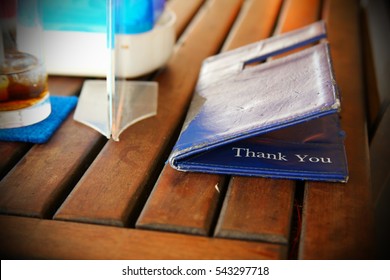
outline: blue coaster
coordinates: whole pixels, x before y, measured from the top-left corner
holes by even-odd
[[[52,111],[48,118],[38,123],[31,125],[23,127],[6,129],[0,129],[0,141],[11,141],[24,142],[35,143],[39,144],[46,143],[54,133],[59,127],[69,114],[75,107],[77,103],[78,98],[74,96],[50,96],[51,108]]]

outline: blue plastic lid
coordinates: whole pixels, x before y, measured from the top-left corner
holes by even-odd
[[[156,22],[157,21],[164,10],[165,6],[165,0],[155,0],[153,1],[154,9],[154,22]]]
[[[43,16],[43,26],[45,30],[69,31],[84,32],[89,32],[106,33],[106,0],[94,0],[96,1],[82,0],[77,1],[71,0],[42,0]]]
[[[116,28],[115,32],[118,34],[135,34],[144,32],[148,31],[152,29],[154,24],[154,9],[153,0],[116,0],[115,3],[116,8],[115,15]]]
[[[43,8],[43,25],[45,30],[77,31],[82,32],[91,32],[106,33],[106,11],[107,5],[106,0],[96,0],[92,1],[88,0],[42,0]],[[135,34],[149,31],[153,28],[154,24],[158,19],[164,8],[165,4],[165,0],[114,0],[115,4],[116,30],[116,34]]]

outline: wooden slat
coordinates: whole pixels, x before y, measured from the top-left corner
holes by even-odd
[[[254,178],[234,177],[231,181],[223,207],[220,219],[216,229],[216,236],[247,240],[256,240],[288,244],[292,214],[292,209],[294,194],[295,181],[273,180],[261,178]]]
[[[36,219],[20,217],[0,216],[0,224],[2,229],[0,233],[0,255],[3,259],[7,258],[48,259],[142,259],[251,259],[278,259],[286,250],[285,246],[264,243],[227,240],[170,233],[165,233],[150,231],[119,228],[115,227]]]
[[[367,124],[368,128],[369,138],[372,138],[379,120],[381,106],[377,80],[375,73],[374,61],[372,53],[372,48],[370,40],[370,35],[368,26],[367,13],[363,9],[362,16],[362,38],[364,54],[364,66],[365,74],[364,72],[366,82],[365,87],[367,102],[366,106],[367,114]]]
[[[184,1],[180,0],[171,0],[167,2],[167,8],[170,9],[175,12],[176,16],[176,21],[175,26],[177,36],[178,35],[182,33],[185,29],[192,18],[205,1],[206,0],[188,0]]]
[[[312,23],[320,18],[321,6],[321,0],[306,1],[308,0],[286,0],[283,5],[281,14],[275,32],[277,34],[290,31],[296,29],[300,28],[304,26]]]
[[[373,200],[376,205],[387,188],[390,189],[390,160],[389,162],[390,154],[389,144],[390,134],[390,108],[388,108],[384,114],[380,123],[370,146],[370,163],[371,171],[372,193]],[[382,198],[383,203],[386,201]]]
[[[63,95],[65,96],[76,95],[80,92],[82,85],[84,81],[84,78],[76,77],[54,76],[49,76],[48,83],[50,95]]]
[[[240,14],[240,18],[232,30],[228,39],[224,45],[223,50],[231,50],[266,38],[270,36],[281,8],[282,0],[271,1],[263,0],[249,0],[244,4]]]
[[[0,181],[24,155],[27,151],[31,148],[32,144],[25,143],[9,142],[0,142],[0,153],[1,157],[0,162]]]
[[[372,196],[374,203],[376,202],[381,193],[381,189],[382,185],[377,183],[383,180],[388,175],[385,166],[388,159],[384,153],[385,149],[388,145],[385,139],[384,135],[378,137],[377,132],[378,126],[382,126],[381,130],[384,131],[384,129],[381,118],[382,118],[382,114],[381,110],[384,109],[381,105],[381,100],[378,87],[378,78],[377,78],[373,52],[372,42],[375,38],[378,42],[379,38],[374,37],[370,34],[369,21],[368,19],[370,16],[373,21],[374,13],[368,13],[367,8],[363,10],[362,22],[362,29],[364,57],[364,72],[366,84],[365,90],[367,103],[366,105],[367,111],[367,122],[370,146],[370,162],[371,172],[372,192]],[[378,131],[381,135],[384,132]],[[375,139],[382,137],[382,140]]]
[[[235,177],[231,182],[228,190],[228,194],[224,202],[221,214],[216,231],[216,236],[242,239],[257,240],[263,240],[288,244],[291,230],[291,221],[293,210],[295,183],[292,181]],[[277,33],[283,33],[298,28],[318,20],[320,5],[320,1],[288,1],[283,3],[282,14],[277,25]],[[266,11],[262,10],[265,14],[260,17],[264,20],[267,20]],[[272,30],[269,29],[263,36],[270,36]],[[268,18],[269,22],[273,18]]]
[[[94,132],[78,124],[74,124],[72,113],[70,115],[53,137],[47,144],[34,146],[7,175],[0,183],[0,212],[5,213],[40,217],[44,217],[50,214],[60,198],[67,193],[72,186],[73,181],[80,176],[79,169],[83,169],[89,155],[99,143],[101,137]],[[62,95],[71,95],[78,91],[82,83],[82,79],[76,78],[49,77],[49,86],[50,90]],[[14,149],[9,152],[16,154],[21,152],[26,144],[20,143],[4,143],[3,147],[11,147]],[[10,156],[7,160],[13,160]]]
[[[1,157],[0,162],[0,179],[18,162],[27,151],[31,148],[32,144],[19,142],[0,142],[0,153]],[[80,90],[82,83],[83,79],[79,78],[59,77],[49,77],[49,90],[52,95],[73,95]]]
[[[7,175],[0,183],[0,212],[5,213],[38,217],[45,217],[49,215],[60,199],[69,192],[71,187],[81,174],[80,174],[88,160],[89,155],[93,152],[96,147],[101,145],[101,138],[98,133],[79,124],[75,124],[73,120],[73,115],[72,113],[49,141],[49,142],[43,145],[35,145]]]
[[[389,214],[390,212],[390,151],[388,142],[390,138],[390,107],[388,107],[381,120],[370,146],[370,155],[371,179],[373,190],[373,198],[375,209],[375,227],[376,231],[375,238],[375,252],[374,259],[390,259],[390,238],[389,240],[390,232]]]
[[[224,193],[224,176],[200,174],[186,173],[176,171],[168,167],[166,167],[154,189],[137,223],[137,227],[142,228],[148,228],[181,232],[188,232],[206,235],[210,230],[220,198],[220,192]],[[247,1],[240,14],[239,18],[235,24],[234,30],[225,44],[223,49],[230,49],[230,47],[255,41],[262,36],[267,36],[272,28],[280,3],[265,1]],[[269,28],[267,35],[261,33],[267,25]],[[219,191],[215,189],[216,184],[220,189]],[[179,215],[177,209],[182,209]],[[259,22],[258,18],[263,18]],[[190,211],[186,211],[189,207]]]
[[[49,214],[60,201],[56,201],[72,189],[75,179],[81,176],[80,172],[86,168],[85,164],[91,160],[89,156],[97,147],[101,147],[104,142],[102,136],[89,128],[73,121],[73,116],[71,115],[48,144],[38,146],[33,148],[23,161],[15,169],[11,174],[0,183],[0,212],[41,217]],[[10,170],[13,165],[21,159],[21,158],[32,145],[21,143],[9,143],[5,142],[0,144],[0,150],[5,158],[1,160],[0,169],[3,175]],[[84,79],[76,77],[49,76],[49,90],[54,95],[74,95],[80,91]],[[181,21],[185,22],[189,20],[188,16],[184,16]],[[44,173],[35,172],[36,168]],[[31,182],[27,185],[24,180]]]
[[[180,45],[164,70],[157,78],[159,85],[158,113],[156,117],[147,119],[130,127],[123,133],[119,142],[113,142],[109,141],[86,174],[56,214],[54,218],[109,224],[120,226],[126,225],[129,220],[133,218],[131,214],[137,212],[143,197],[148,192],[148,188],[155,178],[153,172],[159,171],[157,166],[167,155],[163,152],[170,149],[171,139],[185,113],[197,78],[202,60],[217,51],[229,30],[242,2],[238,0],[217,0],[208,1],[202,11],[202,15],[192,27],[180,41]],[[212,28],[213,32],[209,32]]]
[[[375,84],[377,92],[367,92],[369,105],[374,105],[374,109],[370,112],[377,126],[390,103],[390,84],[389,80],[390,56],[389,52],[390,46],[390,37],[389,33],[390,19],[390,13],[388,3],[388,1],[382,0],[372,0],[365,3],[366,18],[367,20],[366,24],[368,36],[368,44],[370,45],[371,51],[372,66],[371,73],[366,73],[369,75],[375,74]],[[370,101],[379,102],[379,104],[374,104]],[[377,105],[380,108],[376,108]]]
[[[248,239],[247,241],[205,237],[182,234],[94,225],[11,216],[0,216],[0,255],[5,258],[84,259],[265,259],[286,258],[288,246],[248,241],[250,240],[270,240],[267,230],[255,214],[262,216],[265,209],[275,209],[268,204],[262,208],[259,204],[277,202],[285,208],[282,202],[293,195],[280,195],[285,191],[290,192],[294,186],[286,186],[282,180],[253,179],[235,177],[228,188],[222,217],[233,217],[234,209],[239,218],[224,220],[226,228],[239,228],[239,233],[231,230],[228,237]],[[160,116],[143,121],[125,132],[120,143],[109,143],[100,156],[79,183],[85,189],[73,192],[69,198],[80,215],[77,220],[118,225],[124,225],[134,213],[156,178],[165,156],[161,150],[169,151],[179,121],[183,116],[190,98],[202,58],[218,49],[217,43],[210,46],[210,38],[205,38],[202,32],[215,36],[228,33],[229,25],[225,24],[224,29],[213,21],[208,26],[199,15],[211,13],[217,20],[237,14],[234,1],[220,1],[217,8],[209,8],[216,3],[209,0],[191,24],[187,35],[183,37],[168,67],[164,69],[160,77],[159,110]],[[362,88],[361,58],[358,31],[358,2],[326,1],[329,37],[336,76],[343,96],[342,125],[347,133],[347,152],[350,170],[350,182],[345,184],[309,183],[305,189],[304,221],[300,243],[300,258],[308,259],[369,258],[372,236],[372,214],[371,195],[368,185],[368,151],[361,148],[368,146],[364,123]],[[0,183],[0,205],[2,213],[7,213],[43,217],[49,217],[82,174],[104,142],[102,137],[90,129],[73,122],[70,116],[49,144],[35,146],[23,157],[28,148],[5,166],[6,173],[16,161],[23,158]],[[219,200],[214,183],[224,185],[222,177],[209,175],[206,189],[200,188],[201,182],[192,178],[171,176],[172,170],[165,170],[159,181],[165,180],[164,189],[171,192],[178,186],[184,193],[175,192],[170,195],[173,199],[163,195],[162,189],[155,189],[152,197],[161,197],[147,202],[151,209],[159,209],[153,203],[181,203],[181,197],[196,205],[202,200],[212,203]],[[283,219],[289,220],[290,213],[282,209],[283,213],[269,211],[265,217],[267,225],[273,228],[271,236],[286,236],[279,227]],[[227,42],[226,48],[252,42],[249,35],[242,35],[241,23],[236,25]],[[206,225],[196,224],[197,234],[205,234],[210,231],[210,221],[206,220]],[[199,199],[194,192],[191,198],[186,197],[193,183],[197,181],[195,189],[205,191]],[[66,85],[61,95],[76,90],[77,86],[71,89],[66,79],[57,83],[58,87]],[[243,9],[256,5],[262,1],[247,0]],[[202,208],[197,210],[204,217],[214,217],[211,213]],[[0,143],[0,151],[13,151],[13,145],[6,147]],[[217,10],[226,9],[225,2],[232,13],[228,15]],[[252,16],[241,16],[240,22],[253,20]],[[190,228],[182,215],[180,224]],[[197,39],[201,43],[193,44],[188,35]],[[242,221],[251,221],[250,217],[254,218],[253,226]],[[109,212],[111,206],[115,209],[108,216],[101,215]],[[111,176],[90,175],[100,172]],[[228,209],[228,203],[234,203],[234,207]],[[168,217],[160,217],[164,224]],[[263,19],[259,17],[258,29]],[[134,186],[142,186],[134,192]],[[170,205],[171,213],[176,205]],[[59,210],[57,218],[63,218]],[[285,243],[282,239],[275,241]],[[223,41],[223,36],[217,40]]]
[[[326,19],[328,26],[328,33],[336,78],[342,94],[342,110],[341,115],[342,127],[346,132],[346,149],[349,167],[350,178],[348,184],[338,184],[312,183],[308,184],[305,190],[302,233],[300,243],[299,258],[306,259],[345,259],[370,258],[371,248],[373,243],[372,226],[373,217],[369,179],[369,169],[368,144],[365,123],[363,88],[362,63],[359,29],[359,1],[352,1],[330,1],[327,6]]]
[[[178,172],[167,165],[166,165],[157,184],[154,189],[136,225],[139,228],[154,229],[203,235],[209,234],[217,207],[220,195],[224,188],[224,177],[215,175],[206,174]]]

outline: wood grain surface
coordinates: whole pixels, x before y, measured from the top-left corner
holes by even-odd
[[[363,72],[360,7],[358,0],[187,0],[169,0],[166,5],[177,14],[176,31],[177,41],[171,58],[163,68],[139,79],[153,79],[159,83],[158,114],[132,126],[123,133],[119,142],[108,140],[97,132],[73,120],[72,112],[47,144],[37,145],[22,143],[0,142],[0,256],[4,259],[240,259],[370,259],[373,240],[373,220],[365,107],[364,86],[368,77]],[[194,91],[202,61],[209,56],[304,26],[322,18],[326,21],[336,79],[342,96],[341,126],[346,133],[346,148],[350,177],[347,184],[310,182],[178,172],[167,165],[166,160],[178,136]],[[49,88],[52,95],[78,95],[86,77],[50,76]]]
[[[373,241],[373,207],[371,197],[371,189],[369,179],[369,164],[368,143],[365,117],[362,66],[362,56],[360,44],[359,19],[359,10],[358,1],[349,0],[347,1],[328,1],[324,15],[328,28],[328,33],[336,78],[342,95],[341,127],[346,133],[345,143],[349,169],[349,180],[347,184],[308,183],[305,190],[302,236],[301,237],[299,258],[306,259],[347,259],[370,258]]]
[[[279,259],[286,250],[280,245],[256,242],[236,241],[170,233],[129,229],[114,227],[48,220],[42,220],[30,218],[4,216],[0,216],[0,224],[3,229],[7,227],[7,231],[0,231],[0,239],[1,257],[30,259],[32,255],[36,259],[111,259],[115,260],[124,259],[130,260],[135,259],[198,259],[202,260],[221,259]]]
[[[154,175],[159,168],[159,164],[166,160],[166,150],[172,146],[171,137],[176,131],[185,114],[197,77],[203,59],[213,54],[218,50],[230,28],[240,8],[241,2],[236,0],[222,1],[208,1],[196,22],[181,40],[173,56],[165,68],[156,79],[159,84],[159,91],[158,112],[157,116],[147,119],[130,127],[122,134],[121,141],[117,142],[109,141],[89,169],[85,175],[55,215],[55,219],[62,219],[123,226],[132,222],[132,217],[138,214],[140,204],[150,191],[151,185],[155,179]],[[213,33],[206,33],[209,29],[213,29]]]
[[[216,231],[216,236],[252,240],[262,240],[281,243],[286,245],[290,244],[290,237],[292,221],[295,190],[295,182],[291,181],[240,177],[234,177],[230,183]],[[261,36],[268,37],[273,33],[278,34],[302,27],[318,20],[320,7],[320,1],[285,1],[281,9],[281,14],[276,22],[276,30],[268,29]],[[268,14],[276,16],[275,9],[279,9],[278,4],[273,7],[260,7],[257,13],[261,13],[260,10],[267,10],[271,9],[275,12]],[[271,4],[269,2],[265,2],[266,6]],[[266,25],[272,27],[271,23]],[[266,22],[272,19],[264,20]]]

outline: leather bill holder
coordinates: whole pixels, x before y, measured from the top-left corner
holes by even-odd
[[[169,158],[169,162],[176,170],[236,175],[257,176],[276,178],[346,182],[348,177],[347,164],[344,145],[344,134],[339,124],[340,99],[332,68],[329,46],[325,39],[326,31],[324,22],[320,21],[303,28],[207,58],[203,63],[188,114],[177,142]],[[277,59],[271,57],[305,45],[309,47]]]

